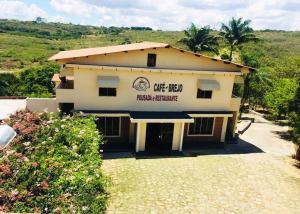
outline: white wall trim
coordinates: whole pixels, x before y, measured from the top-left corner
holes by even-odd
[[[130,118],[130,121],[133,123],[138,123],[142,122],[149,123],[172,123],[185,122],[190,123],[194,122],[194,119],[193,118],[189,119],[136,119]]]
[[[127,113],[83,113],[84,116],[91,115],[93,115],[99,117],[129,117],[131,116]]]
[[[187,114],[191,117],[231,117],[234,115],[230,113],[227,114]]]
[[[80,68],[84,68],[101,70],[105,70],[124,71],[136,71],[141,72],[145,71],[149,72],[158,73],[164,72],[165,73],[175,73],[194,74],[199,74],[200,71],[202,75],[203,74],[221,74],[219,75],[227,74],[240,75],[244,74],[242,72],[222,71],[199,70],[194,70],[174,69],[155,68],[135,67],[130,67],[114,66],[94,65],[75,64],[71,63],[67,63],[66,65],[65,63],[65,67],[75,68],[79,69]]]

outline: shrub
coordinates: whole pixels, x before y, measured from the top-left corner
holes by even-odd
[[[44,113],[40,114],[28,112],[18,112],[6,122],[15,129],[18,134],[10,146],[0,153],[0,211],[9,212],[31,212],[54,213],[102,213],[105,209],[108,195],[105,190],[109,180],[102,174],[101,167],[102,162],[99,152],[99,147],[102,142],[102,138],[97,131],[96,126],[92,117],[85,118],[77,116],[72,117],[66,116],[61,119],[57,115]]]

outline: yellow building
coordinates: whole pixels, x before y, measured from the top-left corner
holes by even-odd
[[[250,72],[252,68],[186,51],[171,46],[167,44],[150,42],[132,44],[67,51],[63,51],[49,58],[58,62],[61,66],[60,73],[54,76],[52,80],[56,82],[56,102],[61,110],[67,112],[72,110],[79,111],[86,115],[92,114],[97,116],[97,126],[107,140],[106,148],[114,148],[119,149],[134,147],[135,152],[148,151],[175,150],[180,151],[185,148],[202,146],[207,144],[214,145],[222,145],[227,137],[232,137],[235,132],[237,118],[241,99],[232,95],[233,84],[241,81],[241,74]]]

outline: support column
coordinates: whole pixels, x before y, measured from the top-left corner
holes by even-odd
[[[145,151],[146,132],[146,128],[147,124],[145,123],[137,123],[137,127],[136,144],[136,152]]]
[[[235,133],[237,128],[237,123],[239,115],[239,112],[238,111],[233,113],[232,122],[233,123],[232,126],[232,137],[234,138],[235,137]]]
[[[139,123],[137,123],[137,127],[136,140],[136,152],[139,152],[139,144],[140,132],[140,128],[141,124]]]
[[[182,123],[177,123],[179,122],[175,123],[174,124],[173,134],[172,145],[172,150],[178,150],[176,151],[180,150],[181,136],[181,129]]]
[[[182,123],[181,130],[180,144],[179,152],[180,151],[182,151],[183,143],[184,131],[185,123]]]
[[[181,151],[182,151],[183,138],[184,130],[184,123],[178,122],[179,123],[174,123],[173,137],[172,144],[172,150]]]
[[[224,143],[225,141],[226,133],[227,129],[227,125],[228,117],[224,117],[223,120],[222,128],[222,132],[220,142]]]

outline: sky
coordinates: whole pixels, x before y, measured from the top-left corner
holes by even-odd
[[[209,25],[215,29],[219,29],[222,23],[226,23],[233,17],[241,17],[252,20],[251,25],[255,30],[266,29],[289,30],[300,30],[300,0],[22,0],[0,0],[0,19],[34,20],[38,16],[45,18],[47,21],[68,23],[93,25],[98,26],[144,26],[164,30],[181,30],[187,28],[193,21],[198,27]]]

